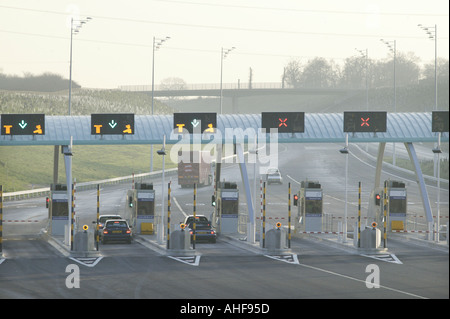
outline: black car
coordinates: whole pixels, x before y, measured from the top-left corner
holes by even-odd
[[[107,220],[104,225],[102,237],[102,243],[104,244],[110,241],[126,241],[127,243],[131,243],[132,237],[132,233],[131,228],[128,224],[126,220],[122,219],[120,220]]]
[[[215,231],[212,227],[211,224],[206,217],[202,215],[195,216],[195,223],[196,225],[195,230],[196,238],[196,242],[205,241],[213,243],[216,243],[217,236]],[[186,218],[185,221],[186,228],[189,230],[191,237],[191,243],[193,240],[194,230],[193,228],[194,216],[191,215]]]
[[[122,220],[123,218],[119,215],[100,215],[99,218],[98,228],[99,234],[99,239],[101,240],[102,238],[104,225],[107,220]],[[96,224],[97,222],[98,221],[93,221],[93,224]]]

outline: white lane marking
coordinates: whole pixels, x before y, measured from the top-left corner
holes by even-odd
[[[178,202],[175,196],[173,196],[173,200],[174,202],[185,217],[189,217],[188,216],[182,208]]]
[[[299,265],[308,268],[340,277],[348,279],[366,284],[366,281],[341,274],[327,270],[312,266],[304,264],[299,263]],[[428,299],[428,298],[414,294],[386,286],[380,285],[380,288],[386,289],[392,291],[410,296],[421,299]]]

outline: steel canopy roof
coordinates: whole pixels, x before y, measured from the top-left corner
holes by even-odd
[[[182,138],[173,132],[173,115],[135,115],[135,131],[133,135],[91,135],[91,115],[84,116],[45,116],[45,135],[17,135],[13,136],[5,135],[0,136],[0,145],[4,146],[27,145],[68,145],[72,136],[74,145],[143,144],[162,144],[163,136],[166,135],[166,143],[175,144]],[[437,133],[431,131],[431,112],[424,113],[387,113],[387,133],[349,133],[349,142],[437,142]],[[343,130],[343,113],[305,113],[305,133],[279,133],[277,143],[345,143],[345,134]],[[253,132],[259,132],[261,127],[261,114],[217,114],[217,125],[220,133],[213,137],[209,136],[201,139],[201,143],[209,143],[212,139],[216,142],[248,141]],[[449,132],[441,134],[441,141],[448,142]],[[194,137],[190,136],[190,140],[200,141],[200,137]],[[266,134],[273,139],[273,134]],[[252,136],[249,142],[253,142]]]

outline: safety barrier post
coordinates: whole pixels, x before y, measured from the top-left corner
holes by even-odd
[[[384,186],[384,199],[383,203],[384,207],[384,213],[383,234],[383,248],[387,248],[387,185],[388,181],[385,181]]]
[[[265,210],[266,202],[265,198],[266,194],[266,182],[264,182],[263,185],[263,217],[262,221],[263,225],[262,230],[262,248],[265,248]]]
[[[194,195],[193,212],[193,218],[194,216],[193,223],[193,249],[195,249],[196,239],[196,204],[196,197],[197,185],[198,184],[194,183]]]
[[[76,179],[74,179],[72,190],[71,206],[72,206],[71,222],[70,237],[70,250],[73,251],[73,247],[74,231],[74,226],[75,208],[75,199],[76,183]]]
[[[289,181],[288,188],[288,248],[291,248],[291,184]]]
[[[169,182],[168,185],[168,206],[167,223],[167,249],[171,248],[170,247],[170,219],[171,211],[170,202],[171,186],[171,182]]]
[[[96,248],[98,252],[99,250],[99,221],[100,209],[99,211],[100,203],[100,184],[97,184],[97,217],[96,234]]]
[[[2,226],[3,216],[3,188],[1,184],[0,187],[0,258],[2,255],[2,250],[3,232]]]
[[[358,236],[357,247],[360,248],[361,227],[361,182],[359,182],[358,197],[358,215],[357,232]]]

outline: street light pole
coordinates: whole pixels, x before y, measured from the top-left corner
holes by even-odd
[[[71,115],[71,105],[72,85],[72,48],[73,36],[74,34],[78,34],[80,30],[83,25],[84,24],[88,22],[93,18],[89,17],[84,18],[86,19],[75,20],[72,16],[71,21],[71,28],[70,49],[70,59],[69,80],[69,98],[68,115]],[[78,22],[78,25],[74,27],[74,22]]]
[[[223,83],[223,61],[230,52],[236,48],[234,47],[233,47],[229,49],[224,49],[222,46],[221,51],[221,62],[220,81],[220,114],[222,114],[223,100],[223,91],[222,87]]]
[[[383,39],[379,40],[384,43],[394,55],[393,63],[394,79],[394,114],[396,111],[396,40],[391,41],[387,41]],[[393,165],[396,166],[396,160],[395,141],[393,144]]]
[[[163,142],[162,149],[157,151],[158,155],[162,155],[162,190],[161,199],[162,197],[161,204],[161,215],[157,225],[157,239],[158,243],[162,244],[164,240],[164,209],[164,192],[165,186],[164,188],[165,182],[165,158],[166,152],[165,147],[166,135],[164,135],[163,138]]]
[[[434,110],[438,110],[437,99],[437,26],[435,23],[434,27],[426,27],[421,24],[418,24],[418,27],[425,31],[429,38],[430,39],[435,41],[435,105]]]
[[[365,77],[366,95],[366,105],[367,111],[369,111],[369,107],[368,88],[368,50],[366,47],[365,51],[355,48],[361,55],[361,56],[365,58]]]
[[[169,40],[171,38],[167,36],[164,38],[157,38],[153,37],[153,41],[152,62],[152,110],[151,114],[154,115],[154,75],[155,55],[155,51],[159,49],[165,41]],[[151,151],[150,168],[150,172],[153,172],[153,144],[151,144]]]

